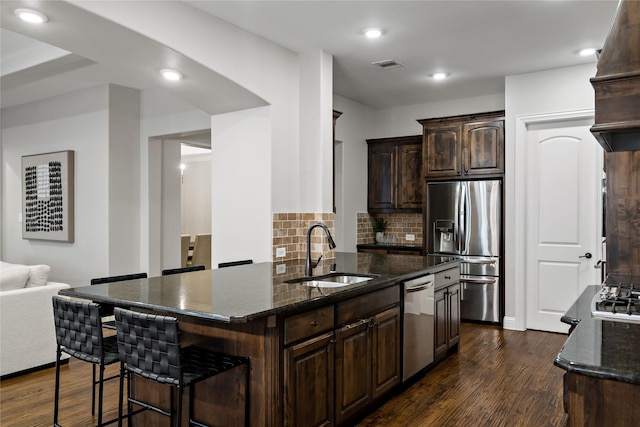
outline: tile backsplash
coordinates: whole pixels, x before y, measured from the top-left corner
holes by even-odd
[[[322,223],[328,227],[331,233],[335,236],[335,213],[273,213],[273,235],[272,258],[274,262],[279,262],[298,259],[304,259],[306,255],[306,234],[309,226],[314,223]],[[384,235],[395,238],[395,245],[401,245],[422,246],[423,238],[423,222],[422,215],[418,213],[409,213],[395,214],[376,214],[375,217],[384,218],[388,225]],[[368,213],[357,213],[357,244],[375,244],[375,234],[373,230],[373,217]],[[335,250],[329,250],[325,233],[320,229],[314,229],[311,240],[312,246],[312,256],[317,259],[322,253],[323,259],[330,259],[335,258]],[[277,257],[277,248],[284,248],[286,252],[285,257]],[[406,234],[415,234],[415,241],[409,241],[405,239]]]
[[[401,213],[381,214],[371,215],[367,212],[357,213],[357,244],[371,244],[375,243],[375,234],[373,230],[373,217],[378,218],[383,218],[387,223],[387,228],[385,232],[385,236],[395,238],[395,245],[401,245],[422,246],[423,240],[423,216],[419,213]],[[415,234],[415,241],[406,241],[406,234]]]
[[[309,226],[314,223],[322,223],[327,226],[331,233],[335,236],[335,214],[332,212],[328,213],[273,213],[273,240],[272,255],[274,262],[298,259],[304,259],[306,256],[306,235]],[[325,233],[322,229],[317,228],[312,232],[311,241],[312,256],[317,259],[322,253],[323,259],[330,259],[335,258],[335,250],[329,250]],[[286,253],[285,257],[277,257],[277,248],[285,248]]]

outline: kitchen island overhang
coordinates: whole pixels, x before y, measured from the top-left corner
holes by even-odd
[[[289,314],[365,293],[415,278],[427,272],[433,273],[447,269],[460,261],[450,257],[413,257],[402,255],[386,255],[359,253],[336,253],[336,258],[324,261],[316,270],[314,277],[329,274],[330,263],[335,263],[337,272],[355,274],[376,275],[372,280],[325,291],[323,295],[316,291],[294,283],[287,282],[304,276],[304,260],[296,260],[274,263],[269,262],[238,266],[231,268],[198,271],[174,275],[153,277],[99,285],[77,287],[64,290],[60,294],[116,306],[143,309],[225,323],[244,323],[275,315]]]
[[[564,380],[565,411],[568,417],[568,426],[596,427],[602,425],[635,426],[640,415],[640,352],[640,323],[632,323],[594,318],[592,314],[592,305],[593,297],[602,287],[594,285],[586,288],[578,299],[562,318],[563,322],[572,325],[571,333],[553,364],[565,371]]]
[[[284,346],[285,334],[285,319],[300,313],[309,312],[383,290],[388,295],[391,287],[396,287],[398,295],[403,281],[428,273],[435,273],[459,266],[459,261],[446,257],[422,257],[399,255],[382,255],[359,253],[337,253],[335,259],[325,261],[315,271],[317,276],[328,274],[330,264],[335,263],[338,272],[376,275],[372,280],[329,289],[322,294],[316,289],[286,282],[304,276],[304,259],[278,263],[263,263],[107,284],[73,288],[64,291],[63,295],[136,310],[173,315],[179,319],[183,345],[194,344],[231,354],[251,357],[251,425],[284,426],[285,390]],[[243,380],[241,375],[229,372],[207,381],[198,387],[195,410],[210,414],[212,421],[233,425],[242,424],[243,414]],[[141,381],[136,386],[145,393],[156,394],[158,399],[166,398],[168,391],[161,388],[146,387]],[[136,426],[155,422],[152,413],[133,421]]]

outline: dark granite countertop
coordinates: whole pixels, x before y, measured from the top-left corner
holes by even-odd
[[[612,321],[593,318],[591,314],[591,300],[601,286],[589,286],[572,306],[562,319],[565,323],[576,325],[559,354],[556,358],[554,364],[563,369],[584,375],[636,384],[640,384],[640,323],[633,323],[618,321]]]
[[[291,284],[286,281],[304,276],[304,260],[296,260],[279,263],[261,263],[120,282],[64,289],[60,294],[118,306],[143,308],[166,313],[185,315],[197,318],[228,323],[246,322],[278,314],[291,313],[333,302],[392,285],[428,272],[439,272],[455,265],[460,261],[447,257],[428,257],[404,255],[385,255],[361,253],[336,253],[336,259],[323,260],[318,268],[314,269],[314,277],[329,273],[330,264],[336,262],[336,272],[379,275],[372,280],[336,288],[324,289],[321,295],[317,289],[297,284]]]

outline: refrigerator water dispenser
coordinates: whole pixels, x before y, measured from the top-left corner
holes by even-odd
[[[434,233],[433,231],[435,253],[436,252],[456,253],[456,247],[454,246],[455,236],[455,221],[451,220],[437,220],[433,222]]]

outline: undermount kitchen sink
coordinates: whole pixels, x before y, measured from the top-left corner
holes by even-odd
[[[296,283],[304,286],[326,288],[335,288],[368,281],[374,279],[378,275],[351,274],[347,273],[336,273],[327,275],[314,277],[304,277],[287,281],[287,283]]]

